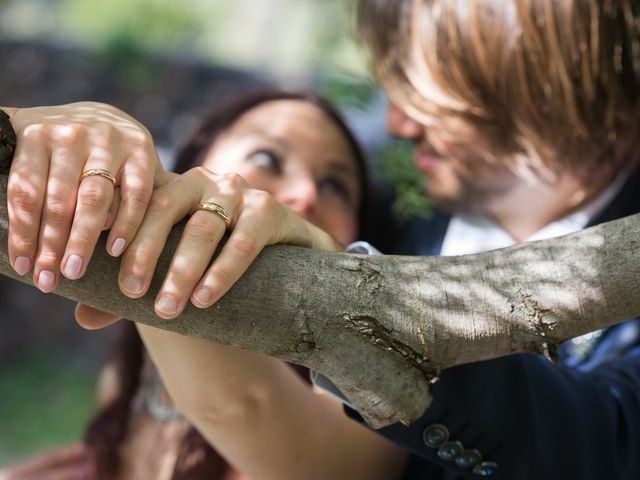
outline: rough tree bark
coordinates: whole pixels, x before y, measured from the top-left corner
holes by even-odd
[[[205,311],[190,307],[176,320],[166,321],[153,314],[153,299],[178,241],[181,226],[174,228],[149,293],[143,299],[131,300],[120,294],[117,285],[118,260],[107,255],[102,238],[84,278],[73,282],[62,280],[56,294],[163,329],[260,352],[315,369],[331,378],[374,428],[398,421],[410,423],[421,416],[430,403],[429,385],[445,367],[521,352],[552,353],[554,344],[640,314],[640,214],[559,238],[476,255],[456,257],[373,257],[344,254],[332,254],[288,246],[267,247],[247,273],[220,302]],[[30,284],[31,276],[19,277],[10,267],[7,256],[6,176],[1,175],[0,188],[0,273]]]

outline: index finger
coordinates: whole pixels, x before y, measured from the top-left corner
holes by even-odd
[[[20,275],[24,275],[30,271],[33,265],[38,242],[37,240],[41,218],[48,167],[49,150],[38,141],[23,141],[18,144],[9,176],[7,187],[7,203],[9,222],[8,243],[9,257],[14,270]]]
[[[191,301],[196,307],[205,308],[213,304],[223,296],[237,281],[249,267],[266,244],[268,237],[264,224],[261,224],[259,215],[245,214],[239,218],[234,228],[219,255],[205,274],[191,296]]]

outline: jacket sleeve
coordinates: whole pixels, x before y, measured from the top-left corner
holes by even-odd
[[[625,349],[614,344],[600,353],[601,361],[591,361],[589,370],[553,364],[541,356],[522,354],[452,368],[445,371],[432,390],[434,401],[422,418],[408,427],[398,424],[382,429],[381,433],[431,464],[441,465],[448,474],[447,478],[466,478],[535,479],[628,480],[640,478],[640,346],[637,340],[637,321],[634,342],[625,341]],[[415,473],[421,461],[417,461],[407,478],[418,478]],[[431,478],[425,465],[425,478]]]

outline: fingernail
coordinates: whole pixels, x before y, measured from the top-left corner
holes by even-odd
[[[209,289],[205,287],[202,287],[197,290],[194,294],[195,299],[201,304],[203,305],[207,305],[211,302],[212,296],[212,295]]]
[[[79,277],[81,271],[83,260],[79,255],[73,254],[68,257],[65,267],[65,276],[71,279],[75,279]]]
[[[31,261],[30,259],[26,257],[21,256],[16,258],[15,263],[15,269],[18,274],[22,276],[29,272],[29,271],[31,267]]]
[[[122,279],[122,286],[129,292],[135,294],[142,293],[143,288],[142,282],[138,278],[131,276],[127,276]]]
[[[165,314],[172,314],[176,312],[178,308],[177,301],[173,298],[169,296],[162,296],[156,303],[156,309]]]
[[[111,255],[115,257],[120,256],[122,253],[124,249],[126,242],[127,241],[123,238],[119,237],[113,243],[111,250]]]
[[[49,271],[44,270],[39,273],[37,283],[38,287],[42,292],[47,293],[51,292],[54,288],[55,282],[55,275]]]

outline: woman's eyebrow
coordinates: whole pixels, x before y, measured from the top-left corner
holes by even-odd
[[[287,141],[281,137],[265,133],[264,131],[258,130],[254,130],[256,131],[251,131],[244,135],[247,139],[264,141],[265,140],[276,145],[280,148],[284,150],[289,150],[289,145]]]
[[[334,171],[351,175],[357,175],[358,171],[356,167],[352,162],[348,162],[337,160],[333,160],[329,162],[329,168]]]

